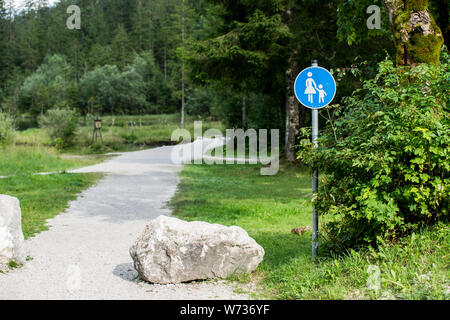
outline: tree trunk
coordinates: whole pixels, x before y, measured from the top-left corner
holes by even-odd
[[[299,123],[299,104],[295,96],[294,87],[295,80],[297,68],[297,63],[292,56],[289,60],[289,67],[286,71],[286,126],[285,147],[286,157],[287,161],[295,161],[296,157],[296,148],[295,148],[299,131],[300,124]]]
[[[438,65],[442,46],[444,42],[443,34],[431,15],[428,8],[428,0],[383,0],[384,4],[389,12],[391,25],[397,52],[396,62],[398,66],[408,66],[415,67],[419,64],[424,63],[428,63]]]

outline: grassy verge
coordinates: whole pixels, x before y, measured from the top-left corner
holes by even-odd
[[[0,180],[0,194],[5,194],[19,198],[22,211],[22,227],[25,238],[28,238],[42,231],[47,230],[46,224],[46,220],[54,217],[66,209],[69,201],[75,200],[78,194],[92,185],[103,176],[100,174],[58,174],[47,176],[29,176],[23,175]]]
[[[78,168],[99,163],[106,159],[106,156],[95,155],[79,157],[80,156],[62,155],[58,154],[54,148],[38,146],[33,146],[29,147],[25,146],[12,146],[14,147],[0,148],[0,176],[4,176],[29,174],[43,172],[55,172]]]
[[[403,243],[392,245],[384,244],[377,251],[371,250],[360,252],[351,251],[348,255],[337,257],[321,257],[316,263],[311,260],[311,232],[299,236],[291,233],[292,228],[311,225],[311,178],[308,172],[292,166],[282,166],[279,174],[271,177],[260,176],[259,166],[220,166],[192,166],[186,166],[181,175],[181,185],[171,204],[178,216],[187,220],[200,220],[227,225],[237,225],[243,227],[266,250],[266,256],[256,273],[252,275],[253,280],[260,279],[264,289],[263,298],[280,299],[448,299],[450,284],[448,280],[450,239],[448,226],[443,225],[406,239]],[[367,281],[371,279],[380,284],[379,289],[370,290],[367,286]],[[244,281],[250,277],[241,277]]]

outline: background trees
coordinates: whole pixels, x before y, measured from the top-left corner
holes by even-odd
[[[74,85],[72,80],[73,70],[65,57],[60,55],[55,55],[46,58],[42,65],[32,74],[26,78],[19,92],[19,109],[35,116],[44,114],[46,110],[50,109],[54,106],[62,106],[70,101],[69,91]]]
[[[338,31],[338,6],[342,1],[274,1],[252,2],[240,0],[228,1],[209,1],[216,5],[216,10],[211,13],[216,22],[214,31],[208,40],[191,42],[187,55],[194,79],[205,82],[218,81],[228,87],[244,96],[252,92],[272,97],[269,105],[258,105],[261,113],[273,114],[274,110],[279,114],[273,119],[284,119],[272,124],[285,132],[286,157],[292,161],[295,157],[295,147],[299,128],[309,124],[309,113],[303,108],[299,108],[292,89],[295,78],[301,69],[310,65],[311,59],[319,59],[320,64],[329,68],[350,67],[357,59],[368,60],[371,65],[385,53],[384,48],[393,49],[387,35],[382,33],[375,34],[377,42],[361,39],[358,45],[352,48],[346,43],[340,42],[336,35]],[[338,100],[352,91],[358,84],[355,78],[348,77],[340,83]],[[263,125],[256,123],[256,127]]]
[[[98,111],[125,113],[149,113],[160,112],[171,113],[178,110],[181,102],[181,70],[182,62],[176,51],[181,43],[181,0],[114,0],[94,1],[80,0],[74,1],[62,0],[50,8],[45,0],[27,0],[23,8],[14,8],[12,1],[2,0],[0,4],[0,35],[2,40],[0,44],[0,101],[3,109],[11,110],[16,91],[20,91],[20,111],[35,115],[54,105],[58,101],[67,100],[65,104],[78,109],[84,115],[93,102],[92,95],[85,94],[94,87],[87,89],[78,85],[88,83],[82,79],[97,76],[108,69],[111,74],[111,68],[98,69],[106,66],[117,67],[120,75],[107,82],[114,86],[95,93],[96,97],[121,90],[121,92],[97,102],[100,106],[105,101],[109,101]],[[58,86],[69,90],[72,96],[53,96],[55,88],[49,85],[57,78],[50,80],[41,67],[56,68],[54,61],[56,56],[65,61],[71,72],[58,74],[58,81],[65,80]],[[198,26],[202,20],[192,18],[201,16],[202,5],[192,5],[186,0],[186,37],[198,37]],[[70,30],[66,28],[67,7],[72,4],[80,5],[82,16],[81,30]],[[135,65],[136,54],[147,62],[143,65]],[[52,58],[52,64],[47,66]],[[127,89],[130,97],[126,94]]]
[[[448,32],[448,0],[427,1],[339,0],[274,0],[258,1],[236,0],[117,0],[90,1],[86,0],[62,0],[52,7],[42,0],[27,0],[22,10],[14,10],[13,0],[0,0],[0,100],[2,109],[12,113],[27,113],[33,116],[57,105],[77,108],[81,114],[96,112],[113,113],[167,113],[180,112],[184,104],[187,112],[194,114],[205,114],[223,121],[233,127],[280,128],[284,137],[286,159],[294,160],[299,129],[310,124],[310,113],[298,105],[292,89],[296,75],[314,59],[318,59],[320,64],[338,74],[339,84],[337,103],[361,86],[360,77],[369,78],[376,74],[376,64],[388,54],[397,56],[398,64],[416,65],[422,61],[436,63],[443,39],[438,37],[439,28],[431,17],[435,17],[444,37]],[[367,7],[372,4],[382,5],[382,30],[367,30]],[[78,4],[82,13],[81,30],[70,30],[65,27],[67,16],[66,9],[71,4]],[[396,2],[400,9],[390,10],[393,16],[391,28],[388,9]],[[417,14],[420,19],[413,28],[407,25]],[[424,16],[429,17],[429,25],[422,21]],[[355,68],[364,61],[362,70]],[[210,102],[200,102],[200,96]]]

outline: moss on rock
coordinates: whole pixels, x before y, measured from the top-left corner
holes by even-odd
[[[412,10],[413,11],[424,11],[428,10],[428,4],[429,0],[404,0],[405,4],[404,7],[406,11]]]

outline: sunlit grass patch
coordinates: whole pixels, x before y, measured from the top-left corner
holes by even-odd
[[[57,174],[45,176],[28,176],[22,175],[0,180],[0,194],[6,194],[15,197],[19,199],[22,211],[22,227],[25,238],[28,238],[42,231],[47,230],[46,220],[52,218],[61,213],[67,208],[69,201],[76,199],[78,194],[92,185],[103,176],[100,174]]]

